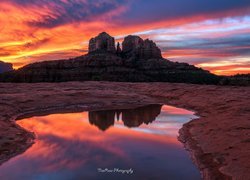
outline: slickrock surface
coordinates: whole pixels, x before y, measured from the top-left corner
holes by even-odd
[[[72,112],[90,110],[115,109],[123,108],[128,106],[135,107],[147,104],[164,103],[184,108],[195,111],[200,118],[189,122],[181,129],[179,138],[190,152],[192,159],[200,169],[204,179],[246,179],[250,174],[250,108],[249,104],[250,100],[250,87],[217,86],[165,83],[131,83],[97,82],[69,82],[65,83],[46,83],[28,84],[0,83],[0,163],[4,162],[10,158],[26,150],[33,142],[34,134],[26,131],[14,123],[15,118],[29,117],[35,115],[63,112]]]

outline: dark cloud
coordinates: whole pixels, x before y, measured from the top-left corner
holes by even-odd
[[[16,55],[17,54],[16,49],[16,48],[2,47],[0,47],[0,56],[3,57],[7,57],[12,55]]]
[[[74,22],[81,22],[95,20],[99,18],[103,18],[104,14],[114,11],[127,3],[127,0],[97,0],[93,1],[89,0],[70,0],[66,1],[60,0],[39,0],[41,1],[33,0],[10,0],[15,4],[19,6],[26,7],[30,7],[41,8],[46,8],[51,10],[51,13],[42,16],[41,20],[36,21],[32,21],[26,22],[30,25],[42,28],[52,28],[61,25]]]
[[[3,57],[9,56],[17,53],[14,52],[11,53],[10,51],[6,51],[2,48],[0,48],[0,56]]]
[[[181,41],[167,41],[164,44],[164,40],[159,42],[161,48],[164,52],[173,51],[178,51],[187,55],[190,53],[190,55],[200,55],[206,57],[220,57],[241,56],[250,55],[250,35],[248,34],[235,34],[237,35],[228,36],[228,37],[213,39],[215,38],[201,38],[185,39],[185,41],[189,43],[185,44],[184,41],[182,44]]]
[[[190,17],[195,17],[206,18],[202,16],[209,16],[213,17],[243,15],[250,14],[250,1],[248,0],[188,0],[166,0],[168,1],[162,0],[138,0],[133,3],[131,8],[123,18],[124,21],[135,24],[141,24],[149,22],[173,20],[178,19],[184,19]]]
[[[0,47],[0,55],[1,57],[5,57],[10,56],[17,55],[21,52],[19,51],[28,51],[32,50],[37,49],[46,43],[47,43],[51,40],[48,38],[44,38],[46,39],[40,39],[42,40],[36,39],[33,40],[33,41],[25,43],[26,44],[18,45],[12,45]]]
[[[159,0],[135,0],[131,1],[125,0],[70,0],[66,1],[62,0],[11,0],[11,2],[23,7],[34,7],[47,8],[52,10],[50,14],[45,15],[38,21],[31,21],[27,23],[30,25],[45,28],[52,28],[63,24],[75,22],[81,22],[94,20],[99,18],[103,18],[105,14],[115,10],[123,6],[130,6],[125,14],[121,14],[117,13],[117,16],[113,16],[112,20],[117,23],[124,24],[125,22],[129,25],[136,24],[142,24],[151,22],[181,19],[191,17],[200,17],[205,16],[218,17],[243,15],[250,14],[250,0],[244,0],[204,0],[200,1],[196,0],[173,0],[169,1]]]
[[[32,49],[36,49],[43,45],[44,44],[48,43],[50,40],[50,38],[44,38],[44,39],[32,41],[33,42],[27,42],[27,43],[23,45],[23,49],[30,49],[28,50]]]
[[[87,53],[87,50],[81,49],[70,49],[68,50],[58,51],[46,52],[33,55],[28,56],[26,57],[26,61],[18,63],[14,63],[14,65],[19,67],[24,65],[28,63],[44,61],[56,60],[60,60],[67,59],[75,57],[80,56],[83,54]],[[20,59],[23,59],[25,57],[20,57]]]

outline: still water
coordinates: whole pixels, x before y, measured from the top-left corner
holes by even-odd
[[[200,174],[190,159],[182,144],[177,139],[178,131],[184,123],[196,117],[193,112],[187,110],[165,105],[148,105],[134,109],[95,111],[78,113],[64,114],[54,114],[46,116],[34,117],[17,121],[19,125],[30,131],[35,132],[37,138],[34,145],[22,154],[11,159],[0,167],[0,179],[9,180],[23,179],[27,180],[31,179],[44,180],[67,180],[82,179],[86,180],[111,179],[148,179],[171,180],[200,179]]]

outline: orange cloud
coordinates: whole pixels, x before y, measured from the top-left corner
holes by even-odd
[[[128,2],[121,4],[115,1],[110,1],[111,5],[107,6],[100,1],[93,2],[81,1],[76,1],[76,3],[84,3],[81,8],[76,9],[74,13],[70,13],[72,4],[67,1],[60,1],[61,6],[50,0],[47,4],[42,4],[38,1],[30,4],[29,1],[22,1],[12,0],[10,1],[0,1],[0,29],[1,33],[0,40],[0,59],[4,61],[13,63],[15,68],[19,68],[26,64],[38,61],[49,60],[64,59],[86,54],[88,46],[88,40],[92,37],[103,31],[107,32],[114,36],[122,37],[126,35],[140,32],[151,31],[176,27],[183,27],[183,35],[190,32],[198,34],[200,38],[214,37],[214,39],[241,33],[250,33],[250,28],[237,29],[226,32],[209,32],[217,28],[223,29],[224,28],[237,27],[237,23],[233,22],[225,24],[223,22],[204,26],[194,26],[194,23],[199,23],[209,19],[218,19],[226,17],[239,16],[246,11],[247,7],[212,13],[203,13],[193,14],[186,16],[178,16],[171,18],[164,18],[152,20],[144,22],[137,19],[133,22],[126,21],[126,13],[134,6]],[[163,49],[163,53],[164,57],[171,58],[181,57],[182,59],[186,57],[195,57],[195,58],[207,56],[216,58],[218,57],[235,56],[234,52],[228,52],[226,53],[207,49],[203,50],[193,48],[189,49],[185,48],[181,49],[176,48],[174,49]],[[175,39],[178,33],[170,32],[165,33],[170,39]],[[150,33],[142,34],[142,38],[155,38]],[[244,48],[241,45],[237,48]],[[247,45],[245,49],[250,48]],[[207,32],[201,34],[202,31]],[[166,43],[169,40],[165,39]]]

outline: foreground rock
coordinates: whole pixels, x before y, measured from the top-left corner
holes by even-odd
[[[250,98],[250,87],[217,86],[164,83],[124,83],[92,82],[68,82],[66,83],[47,83],[25,84],[4,83],[0,84],[0,138],[0,162],[2,163],[15,155],[24,151],[31,145],[34,135],[26,131],[15,124],[13,120],[17,118],[29,117],[35,115],[42,115],[60,112],[72,112],[89,110],[96,111],[100,111],[104,109],[121,109],[128,106],[135,107],[147,104],[165,103],[196,111],[199,119],[190,121],[181,129],[179,138],[190,152],[193,160],[201,170],[204,179],[245,179],[250,175],[249,171],[250,163],[250,140],[249,138],[250,130],[249,120],[250,114],[249,102]]]
[[[6,63],[2,61],[0,61],[0,73],[11,71],[13,70],[12,64],[10,63]]]
[[[132,82],[181,82],[201,84],[217,84],[221,78],[202,69],[186,63],[179,63],[170,61],[166,59],[162,58],[160,50],[153,41],[147,39],[143,40],[138,36],[132,36],[130,35],[124,38],[121,49],[120,44],[117,44],[117,48],[115,48],[115,43],[114,38],[104,32],[95,37],[90,39],[89,46],[89,53],[86,55],[67,60],[48,61],[30,64],[18,70],[0,75],[0,82],[54,82],[77,81],[109,81]]]

